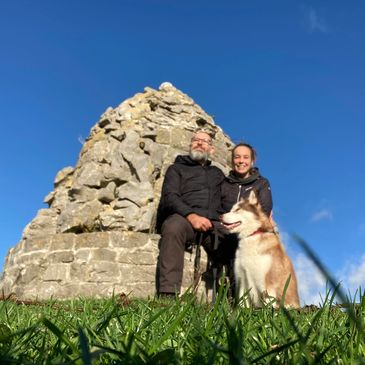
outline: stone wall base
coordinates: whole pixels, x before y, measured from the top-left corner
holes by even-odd
[[[68,233],[48,235],[24,239],[10,250],[5,263],[3,275],[0,281],[0,292],[5,296],[13,295],[20,300],[32,300],[67,299],[82,297],[104,298],[123,293],[133,298],[144,298],[153,297],[156,293],[155,280],[159,235],[136,232],[121,232],[111,231],[107,232],[84,233],[80,234]],[[185,266],[182,293],[193,288],[194,254],[186,253],[185,258]],[[198,287],[197,296],[204,301],[208,301],[211,295],[205,282],[201,282]],[[201,267],[204,272],[208,258],[202,249]]]

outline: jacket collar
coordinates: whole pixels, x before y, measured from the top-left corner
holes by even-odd
[[[178,155],[175,160],[175,163],[178,163],[193,166],[197,166],[197,165],[201,166],[198,162],[192,159],[191,158],[189,155]],[[208,159],[204,165],[204,166],[208,166],[211,165],[211,161],[209,160]]]
[[[257,167],[255,167],[251,169],[251,172],[250,176],[243,178],[238,177],[234,172],[232,169],[227,177],[227,180],[232,183],[241,184],[247,184],[251,183],[256,180],[261,176]]]

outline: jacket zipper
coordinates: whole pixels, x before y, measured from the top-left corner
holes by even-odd
[[[240,195],[241,193],[242,185],[239,185],[239,189],[237,197],[237,202],[239,202]]]
[[[205,172],[206,184],[207,184],[208,192],[208,208],[207,215],[209,218],[211,207],[211,193],[209,184],[208,173],[207,169],[203,166],[203,168]]]

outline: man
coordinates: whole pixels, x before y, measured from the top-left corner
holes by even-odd
[[[220,186],[225,176],[220,169],[211,165],[209,158],[214,152],[211,136],[206,132],[200,131],[192,136],[189,155],[177,156],[175,162],[167,169],[162,189],[158,218],[162,223],[161,230],[160,251],[157,269],[157,288],[159,296],[174,296],[180,292],[183,274],[184,254],[188,244],[194,241],[197,232],[208,232],[216,225],[219,218],[221,202]]]

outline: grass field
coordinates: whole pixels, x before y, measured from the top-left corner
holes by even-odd
[[[67,302],[52,301],[25,305],[9,301],[0,301],[0,364],[365,364],[365,337],[362,322],[365,312],[365,298],[360,295],[361,303],[347,309],[333,305],[334,296],[328,296],[320,308],[307,307],[300,310],[291,310],[266,308],[258,310],[233,307],[226,298],[225,292],[220,292],[214,305],[199,304],[191,294],[175,300],[130,300],[125,296],[102,300],[81,299]]]

